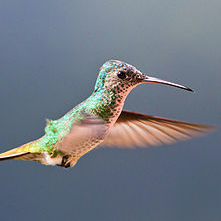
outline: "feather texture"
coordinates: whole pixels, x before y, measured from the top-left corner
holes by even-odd
[[[214,127],[206,125],[199,124],[180,121],[164,118],[154,116],[146,115],[139,113],[127,111],[123,110],[120,115],[113,127],[111,128],[110,133],[106,136],[104,142],[101,144],[108,146],[127,147],[131,147],[135,146],[140,147],[155,146],[163,144],[168,144],[173,143],[180,140],[186,140],[192,137],[201,135],[215,129]]]

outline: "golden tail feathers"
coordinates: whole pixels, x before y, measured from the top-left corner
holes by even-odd
[[[36,141],[34,141],[23,145],[17,148],[15,148],[0,154],[0,161],[8,160],[12,159],[21,160],[29,160],[40,161],[41,155],[41,153],[34,153],[31,151],[30,150],[32,146]]]

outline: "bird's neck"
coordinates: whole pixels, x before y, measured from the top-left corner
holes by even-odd
[[[105,120],[111,123],[114,123],[119,116],[122,110],[127,93],[116,93],[116,91],[113,87],[113,89],[107,90],[103,89],[103,90],[94,91],[90,97],[85,101],[88,105],[88,109],[89,109],[94,113]]]

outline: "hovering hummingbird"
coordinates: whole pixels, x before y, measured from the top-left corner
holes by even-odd
[[[127,96],[133,88],[140,84],[147,83],[153,83],[169,85],[180,88],[185,90],[192,91],[190,88],[177,84],[145,75],[131,65],[117,60],[110,60],[103,64],[100,70],[93,93],[84,101],[75,107],[61,118],[57,120],[47,120],[47,124],[45,128],[45,135],[37,140],[30,142],[19,147],[0,154],[0,160],[16,159],[19,160],[31,160],[40,162],[46,165],[56,165],[64,167],[71,167],[75,165],[79,158],[99,145],[123,147],[144,146],[167,144],[180,140],[184,140],[207,132],[214,128],[211,126],[179,121],[123,110],[124,103]]]

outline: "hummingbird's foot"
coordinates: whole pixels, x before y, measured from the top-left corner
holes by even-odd
[[[66,155],[62,157],[62,161],[60,165],[59,163],[58,166],[59,166],[67,168],[72,167],[76,164],[77,161],[73,160],[73,158],[71,156],[67,155]]]

